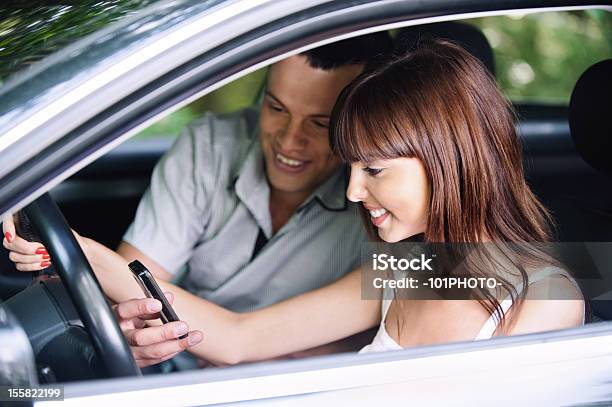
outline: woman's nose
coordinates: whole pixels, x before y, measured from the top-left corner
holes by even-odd
[[[359,174],[359,170],[353,169],[351,173],[348,186],[346,195],[349,200],[353,202],[360,202],[365,200],[367,196],[367,190],[363,181],[363,177]]]

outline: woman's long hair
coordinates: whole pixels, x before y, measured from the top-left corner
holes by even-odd
[[[521,146],[516,130],[516,118],[510,104],[500,92],[494,79],[479,61],[458,45],[444,40],[431,40],[405,55],[393,58],[373,71],[363,73],[342,91],[334,108],[330,125],[330,143],[334,151],[346,162],[366,162],[403,157],[418,158],[425,168],[431,192],[425,237],[425,242],[466,243],[493,242],[518,271],[523,287],[519,296],[514,284],[501,276],[503,288],[516,301],[523,301],[528,281],[524,265],[533,259],[538,264],[550,264],[550,256],[531,245],[516,246],[516,243],[545,242],[550,241],[552,220],[549,214],[530,189],[524,177]],[[473,295],[490,313],[504,319],[498,298],[486,289],[478,290]],[[493,274],[489,267],[500,263],[493,258],[481,259],[469,267],[472,275],[489,277]],[[372,238],[372,222],[366,222]],[[514,242],[509,246],[498,246],[504,242]]]

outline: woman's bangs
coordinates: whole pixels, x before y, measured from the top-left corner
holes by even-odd
[[[386,109],[385,105],[379,104],[380,108],[375,108],[376,103],[356,103],[353,99],[344,108],[338,121],[332,141],[332,147],[335,153],[345,162],[354,162],[358,161],[366,163],[382,159],[391,159],[401,157],[413,157],[414,153],[410,141],[400,130],[393,119],[393,112]],[[353,106],[367,106],[362,110],[356,110]]]

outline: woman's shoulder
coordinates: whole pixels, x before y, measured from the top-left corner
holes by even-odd
[[[568,279],[572,279],[571,273],[566,269],[558,265],[544,265],[544,266],[528,268],[527,272],[529,279],[530,283],[539,281],[551,276],[560,277],[564,277]]]
[[[577,283],[566,269],[556,266],[548,266],[534,271],[528,274],[529,280],[527,291],[515,317],[515,322],[511,330],[511,334],[519,334],[568,328],[578,326],[584,323],[585,318],[585,305],[581,291]]]
[[[556,265],[550,265],[534,269],[528,270],[527,275],[528,283],[527,281],[528,290],[524,299],[582,299],[582,295],[578,283],[573,277],[571,271]],[[540,293],[540,297],[535,295]]]
[[[585,315],[584,301],[580,299],[566,300],[555,299],[551,300],[538,300],[526,299],[521,305],[510,333],[512,335],[563,329],[580,326],[584,323],[584,313]]]

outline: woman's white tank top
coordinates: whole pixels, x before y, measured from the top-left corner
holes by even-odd
[[[381,323],[372,343],[361,349],[359,353],[364,353],[403,349],[394,339],[390,337],[385,328],[385,321],[387,313],[392,301],[391,299],[383,299],[381,306]],[[546,278],[555,275],[560,275],[568,278],[573,285],[580,291],[576,281],[563,270],[557,267],[550,266],[543,269],[529,276],[529,285],[533,284]],[[497,314],[492,314],[484,324],[475,338],[477,340],[490,339],[493,335],[500,321]],[[505,314],[511,308],[513,301],[509,295],[500,304]],[[518,294],[522,293],[522,285],[516,287]],[[584,309],[583,312],[583,319],[582,323],[584,324]]]

